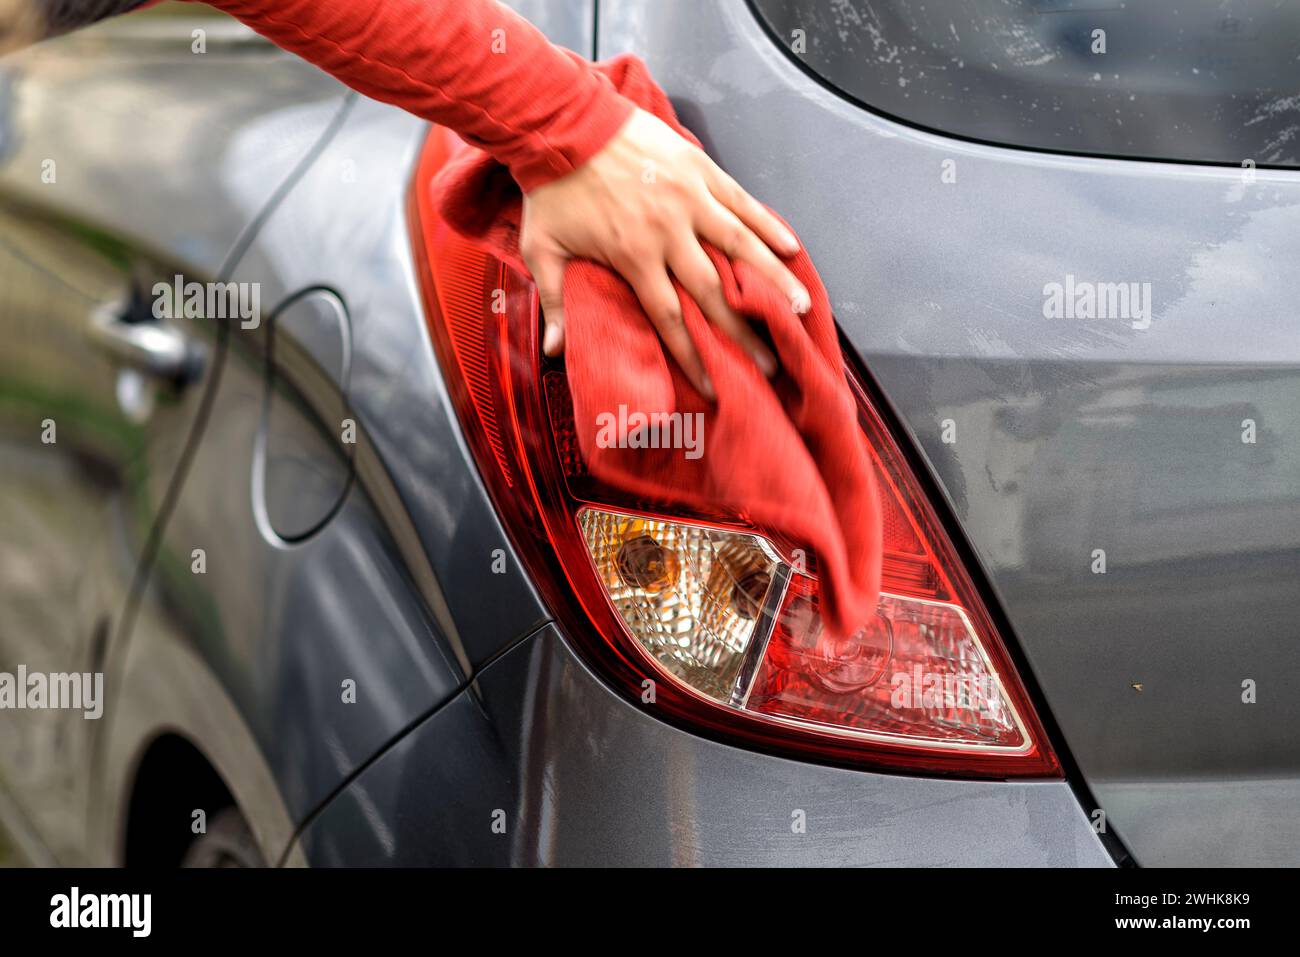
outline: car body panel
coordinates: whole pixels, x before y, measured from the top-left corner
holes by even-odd
[[[168,614],[151,624],[169,630],[174,641],[194,644],[208,669],[218,676],[272,768],[293,818],[299,821],[375,751],[461,685],[466,676],[441,634],[441,625],[411,580],[410,568],[419,564],[393,537],[406,519],[389,507],[392,495],[362,422],[349,451],[354,474],[340,504],[312,533],[292,542],[281,538],[268,522],[264,486],[257,481],[265,464],[267,412],[271,389],[300,413],[302,430],[314,429],[341,445],[351,410],[337,401],[348,385],[334,380],[348,365],[268,366],[268,349],[274,329],[277,356],[291,347],[292,326],[279,329],[278,315],[301,299],[299,289],[286,289],[248,268],[249,255],[233,271],[235,281],[260,284],[269,319],[254,329],[231,325],[228,357],[212,404],[215,408],[166,528],[148,585],[159,591]],[[377,204],[351,221],[354,239],[376,218],[385,237],[391,210]],[[195,546],[206,550],[206,573],[190,575],[186,557]],[[259,232],[260,243],[280,214],[294,215],[282,206]],[[339,295],[354,324],[358,317],[352,303]],[[332,275],[344,274],[336,261]]]
[[[200,747],[204,757],[235,796],[265,860],[274,863],[283,859],[297,824],[283,796],[283,789],[237,705],[222,682],[222,675],[211,668],[194,643],[177,640],[174,631],[156,617],[160,603],[145,602],[131,641],[115,670],[113,694],[130,706],[113,709],[111,729],[98,740],[95,800],[89,805],[84,862],[95,866],[118,866],[126,860],[127,826],[139,768],[148,749],[163,735],[176,735]],[[210,818],[217,809],[187,802],[190,811],[173,821],[150,822],[159,827],[191,827],[193,810],[201,810]]]
[[[1294,318],[1291,275],[1300,249],[1300,175],[1050,155],[962,142],[912,129],[845,102],[804,73],[766,34],[743,3],[693,8],[605,0],[599,20],[599,55],[629,50],[645,57],[687,124],[742,185],[781,210],[800,234],[826,283],[840,328],[923,453],[990,580],[1072,754],[1113,825],[1141,863],[1297,863],[1298,834],[1294,808],[1300,799],[1300,700],[1284,691],[1300,680],[1300,660],[1293,647],[1300,607],[1300,416],[1300,325]],[[1151,319],[1052,319],[1045,318],[1046,285],[1072,276],[1085,281],[1151,283]],[[1220,801],[1203,798],[1213,781],[1229,783],[1244,809],[1234,818],[1249,840],[1223,840]],[[1245,681],[1258,683],[1257,704],[1244,703]],[[1106,573],[1093,573],[1097,549],[1106,551]],[[1254,444],[1243,442],[1249,419],[1257,430]],[[1182,814],[1178,829],[1161,821]]]
[[[406,199],[415,157],[429,126],[390,107],[361,99],[343,127],[265,226],[235,272],[236,278],[260,283],[267,301],[280,301],[303,289],[334,286],[345,290],[351,331],[351,356],[347,404],[375,457],[376,471],[359,479],[384,483],[386,491],[367,490],[386,501],[392,496],[393,514],[404,513],[410,540],[402,539],[407,561],[429,607],[435,611],[449,653],[468,675],[511,642],[534,630],[549,617],[515,557],[466,448],[427,333],[407,234]]]
[[[140,565],[147,561],[153,531],[197,428],[221,359],[221,336],[215,323],[152,314],[153,284],[183,273],[198,281],[216,279],[257,218],[339,111],[347,91],[320,72],[249,38],[251,33],[208,18],[162,25],[136,19],[64,37],[0,62],[0,203],[3,207],[1,327],[7,342],[0,369],[5,449],[0,468],[5,531],[0,605],[0,671],[105,672],[105,718],[93,722],[72,711],[6,712],[0,760],[19,826],[38,834],[51,858],[73,864],[88,860],[87,816],[94,803],[94,749],[111,723],[117,640]],[[92,320],[98,315],[122,315],[129,306],[132,322],[157,323],[183,338],[201,359],[201,374],[181,389],[155,382],[111,359],[92,342]],[[200,23],[212,28],[210,53],[196,57],[190,29]],[[47,419],[56,428],[47,444],[42,437]],[[211,97],[213,88],[231,89],[230,98]]]
[[[208,668],[218,675],[276,779],[292,820],[301,821],[374,754],[465,685],[474,669],[545,621],[545,614],[516,561],[465,450],[429,344],[411,261],[405,219],[407,183],[427,125],[390,107],[360,99],[266,221],[231,274],[235,281],[258,284],[270,318],[261,328],[230,327],[228,355],[203,439],[164,534],[149,586],[159,591],[169,616],[139,626],[169,629],[175,641],[194,643]],[[257,478],[267,459],[267,408],[272,399],[294,409],[299,428],[320,438],[294,446],[305,470],[330,467],[318,449],[331,443],[346,450],[350,473],[341,503],[300,539],[284,540],[268,520],[267,489]],[[323,290],[347,311],[346,360],[339,351],[332,313],[296,313],[282,325],[282,314]],[[193,577],[179,560],[197,543],[207,550],[207,572]],[[355,444],[343,439],[349,421],[354,424]]]
[[[88,830],[70,813],[54,857],[65,862],[120,863],[135,770],[152,741],[177,734],[194,743],[229,787],[269,861],[299,862],[287,845],[292,829],[372,755],[465,684],[469,671],[536,627],[546,617],[502,532],[463,445],[426,336],[404,223],[407,185],[426,125],[393,108],[355,99],[314,68],[274,52],[235,24],[206,24],[214,47],[208,59],[190,57],[188,21],[159,25],[131,17],[59,42],[90,58],[81,73],[111,64],[116,88],[140,88],[120,62],[121,43],[135,44],[145,76],[178,51],[198,65],[225,63],[224,72],[169,67],[187,81],[150,87],[177,100],[158,111],[187,120],[173,151],[144,151],[132,181],[152,187],[135,222],[122,215],[127,196],[104,202],[104,181],[65,199],[69,206],[174,254],[171,264],[187,281],[219,278],[258,284],[265,321],[208,325],[212,374],[192,393],[208,413],[190,420],[173,447],[201,437],[168,506],[168,520],[133,602],[126,602],[124,632],[107,653],[111,716],[95,739]],[[110,121],[91,125],[105,143],[86,164],[101,181],[132,126],[124,104]],[[544,23],[555,39],[590,48],[591,9]],[[342,417],[354,417],[359,439],[334,458]],[[189,82],[223,90],[222,97],[192,97]],[[60,48],[38,50],[47,64]],[[278,535],[277,518],[296,534]],[[296,500],[289,483],[305,482]],[[133,568],[121,572],[124,593]]]
[[[669,726],[653,715],[653,705],[638,708],[612,692],[578,659],[555,626],[550,624],[483,671],[472,685],[375,761],[305,829],[299,843],[305,860],[311,865],[680,866],[1112,866],[1112,861],[1070,789],[1064,782],[997,783],[932,780],[810,765],[733,748]]]
[[[350,95],[329,78],[232,27],[206,59],[190,55],[182,26],[134,28],[129,18],[40,49],[51,73],[0,90],[0,193],[13,209],[44,208],[42,229],[78,222],[102,289],[172,271],[258,284],[266,319],[252,326],[169,320],[208,348],[207,377],[154,419],[142,454],[115,462],[110,493],[91,505],[104,541],[81,593],[67,648],[46,657],[105,664],[110,710],[104,722],[77,722],[77,750],[22,746],[46,761],[24,801],[93,770],[34,822],[63,863],[117,863],[135,767],[160,734],[193,741],[229,787],[270,862],[326,864],[789,864],[1112,865],[1081,781],[977,782],[890,775],[788,760],[699,738],[616,694],[578,658],[525,575],[475,470],[428,337],[408,235],[407,188],[427,125],[391,107]],[[825,90],[778,49],[745,5],[642,4],[517,2],[554,40],[586,53],[640,52],[719,163],[794,223],[826,280],[841,329],[920,451],[1015,633],[1074,760],[1113,825],[1144,863],[1288,862],[1294,859],[1300,764],[1292,732],[1300,707],[1280,692],[1300,666],[1284,639],[1295,630],[1300,332],[1282,304],[1300,218],[1298,175],[1260,171],[1249,184],[1233,171],[1051,156],[958,142],[880,119]],[[1043,319],[1042,286],[1066,276],[1152,282],[1152,325]],[[39,182],[48,143],[59,148],[60,189]],[[121,57],[116,30],[154,50]],[[1250,418],[1260,438],[1241,455],[1240,428]],[[1258,704],[1241,703],[1242,680],[1259,681]],[[1090,572],[1093,549],[1108,550],[1107,574]],[[107,408],[108,374],[88,380]],[[167,147],[151,145],[163,117]]]

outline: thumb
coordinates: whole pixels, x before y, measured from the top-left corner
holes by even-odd
[[[545,329],[543,341],[543,352],[549,356],[558,356],[564,349],[564,319],[563,280],[567,259],[558,253],[546,253],[528,264],[538,288]]]

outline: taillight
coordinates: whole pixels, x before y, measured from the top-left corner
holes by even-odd
[[[723,509],[705,514],[611,489],[589,474],[579,453],[563,364],[541,355],[537,297],[530,281],[448,227],[434,206],[427,185],[458,143],[435,127],[421,157],[410,199],[412,241],[431,336],[469,445],[499,514],[532,578],[590,666],[646,709],[693,731],[778,753],[882,769],[987,777],[1060,776],[1060,767],[987,610],[919,483],[861,385],[848,369],[883,501],[885,555],[880,600],[874,618],[848,639],[834,640],[821,629],[818,581],[799,546],[752,524],[742,512]]]

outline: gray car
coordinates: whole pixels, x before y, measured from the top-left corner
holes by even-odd
[[[71,864],[400,865],[1228,865],[1300,862],[1300,331],[1292,296],[1300,247],[1300,121],[1290,87],[1298,12],[1262,2],[1123,5],[783,0],[717,3],[535,0],[515,4],[557,42],[592,56],[640,54],[716,161],[796,227],[828,288],[890,518],[879,625],[833,662],[803,644],[818,592],[785,544],[743,522],[623,498],[591,480],[573,454],[562,363],[536,358],[536,298],[528,283],[450,235],[419,189],[451,149],[442,130],[356,94],[228,20],[157,10],[107,23],[0,60],[0,669],[20,692],[0,713],[0,814],[17,860]],[[914,664],[981,690],[899,704]],[[23,698],[18,674],[49,676],[47,699]]]

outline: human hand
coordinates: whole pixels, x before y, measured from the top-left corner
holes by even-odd
[[[776,360],[745,319],[727,305],[717,271],[700,243],[706,239],[731,259],[748,262],[785,292],[795,313],[804,314],[810,307],[810,294],[776,255],[791,256],[799,250],[798,238],[699,149],[653,115],[638,109],[604,148],[578,169],[524,195],[520,251],[538,286],[545,325],[543,348],[547,355],[559,355],[564,343],[562,280],[567,259],[588,258],[613,268],[631,285],[671,355],[702,396],[717,398],[685,325],[669,271],[700,306],[705,316],[744,348],[766,375],[776,374]]]

